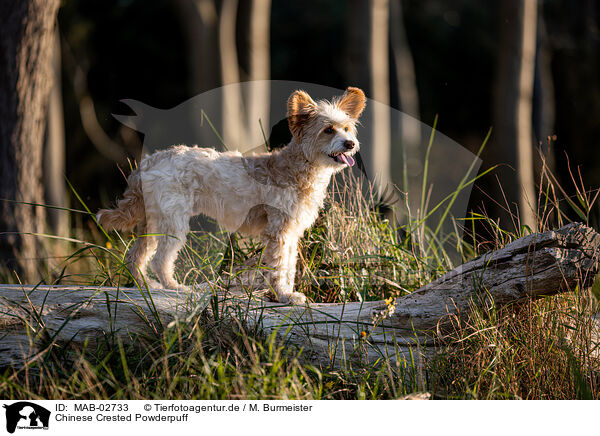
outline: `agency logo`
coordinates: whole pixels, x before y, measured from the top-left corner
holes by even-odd
[[[43,407],[31,402],[22,401],[7,405],[2,405],[6,410],[6,428],[9,433],[14,433],[16,429],[24,429],[28,430],[43,429],[48,429],[51,412]]]

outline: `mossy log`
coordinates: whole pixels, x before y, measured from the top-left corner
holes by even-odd
[[[537,298],[591,286],[598,269],[598,257],[600,250],[600,235],[590,228],[574,222],[555,231],[531,234],[464,264],[414,292],[391,301],[377,301],[328,304],[314,303],[304,306],[285,306],[255,298],[241,297],[207,290],[190,292],[155,289],[147,290],[85,286],[38,286],[0,285],[0,366],[20,366],[37,358],[45,350],[68,342],[78,344],[88,343],[115,336],[126,342],[135,340],[139,335],[154,335],[176,322],[196,318],[201,311],[219,307],[221,318],[235,317],[249,329],[258,328],[266,334],[273,332],[288,345],[302,348],[304,357],[319,365],[348,365],[360,362],[370,364],[383,359],[409,358],[418,360],[429,357],[436,351],[432,333],[448,327],[450,318],[468,313],[474,304],[491,304],[502,306],[530,298]],[[221,300],[218,305],[207,303],[216,298]]]

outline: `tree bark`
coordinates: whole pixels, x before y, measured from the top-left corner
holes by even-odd
[[[45,215],[43,208],[30,206],[22,203],[44,204],[44,192],[42,186],[42,165],[44,134],[47,117],[48,97],[53,81],[52,58],[55,26],[59,0],[23,0],[12,2],[2,2],[0,9],[0,61],[3,69],[0,79],[0,197],[0,261],[18,273],[20,280],[27,282],[39,279],[39,258],[43,256],[40,241],[27,233],[40,233],[44,231]]]
[[[393,301],[376,301],[335,304],[311,304],[307,306],[286,306],[245,297],[219,294],[219,317],[234,317],[251,328],[257,328],[267,335],[273,332],[288,345],[303,348],[303,357],[323,366],[374,362],[382,358],[394,360],[404,358],[426,359],[436,352],[432,344],[435,331],[444,330],[452,317],[468,315],[473,305],[495,305],[500,307],[528,298],[537,298],[591,286],[598,269],[598,257],[600,253],[600,235],[590,228],[575,222],[555,231],[532,234],[515,241],[497,251],[488,253],[459,267],[420,289]],[[80,344],[87,340],[95,341],[102,340],[110,333],[125,341],[135,340],[135,334],[154,334],[177,320],[194,320],[202,310],[210,310],[208,303],[214,294],[210,292],[191,293],[152,289],[152,302],[147,291],[79,286],[49,286],[31,287],[0,285],[0,366],[19,365],[38,351],[63,342]]]
[[[529,0],[507,0],[500,3],[500,16],[501,20],[497,75],[495,88],[494,127],[496,140],[492,151],[494,163],[506,163],[517,173],[501,169],[499,173],[503,193],[499,192],[499,188],[494,187],[494,198],[501,198],[505,195],[510,207],[518,206],[520,223],[535,229],[536,199],[533,166],[532,103],[536,46],[537,2]]]

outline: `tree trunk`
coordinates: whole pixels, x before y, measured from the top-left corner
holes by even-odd
[[[370,49],[370,32],[371,23],[369,19],[370,11],[370,5],[368,0],[349,0],[347,8],[347,18],[348,24],[346,28],[347,33],[346,38],[347,43],[346,50],[346,76],[349,85],[355,86],[363,89],[367,96],[371,97],[372,91],[371,86],[369,62],[367,57]]]
[[[243,100],[240,83],[239,66],[236,41],[236,23],[238,0],[223,0],[220,13],[219,30],[219,42],[221,65],[222,101],[222,136],[228,150],[239,150],[243,139],[247,136],[245,132],[245,122]]]
[[[53,37],[52,61],[53,85],[50,92],[49,99],[43,162],[43,181],[45,193],[45,203],[49,205],[63,208],[67,207],[67,199],[65,181],[66,170],[65,165],[65,141],[63,107],[61,80],[61,51],[59,31],[56,26]],[[50,232],[54,235],[66,237],[69,233],[68,213],[64,210],[54,209],[49,209],[47,213]],[[52,245],[54,252],[55,244]]]
[[[240,64],[236,39],[238,7],[238,0],[223,0],[219,20],[219,44],[221,64],[222,100],[222,135],[228,149],[243,152],[251,150],[258,151],[255,143],[269,136],[270,90],[269,80],[270,76],[270,16],[271,4],[270,0],[254,0],[250,3],[249,22],[247,28],[243,25],[239,26],[242,30],[247,31],[249,82],[240,83]]]
[[[373,115],[372,135],[371,139],[372,149],[372,174],[379,187],[379,194],[382,195],[391,184],[390,170],[391,152],[391,145],[390,130],[391,126],[389,100],[390,96],[389,73],[389,0],[372,0],[370,14],[371,28],[369,59],[370,76],[372,93],[371,97],[374,101],[372,105]]]
[[[247,84],[249,88],[247,103],[248,110],[247,127],[251,137],[261,137],[264,131],[264,137],[268,138],[270,130],[269,118],[270,112],[270,88],[268,80],[270,79],[270,26],[271,0],[251,0],[249,31],[249,78],[251,82]],[[262,125],[263,132],[260,131]],[[257,132],[257,135],[252,132]]]
[[[2,2],[0,10],[0,63],[4,71],[0,79],[0,188],[0,230],[3,234],[0,240],[0,261],[18,273],[20,280],[27,282],[39,279],[37,258],[43,257],[40,241],[27,233],[44,232],[45,214],[43,208],[17,203],[22,202],[44,204],[44,194],[42,186],[42,165],[44,134],[47,119],[48,97],[53,81],[52,56],[57,12],[60,0],[22,0],[13,2]]]
[[[398,91],[399,110],[411,117],[418,118],[420,117],[418,92],[413,59],[406,35],[402,5],[402,0],[390,1],[390,36],[393,59]],[[416,144],[420,143],[420,127],[418,122],[401,126],[403,137],[407,139],[410,143]]]
[[[554,134],[555,110],[554,86],[551,67],[551,50],[549,38],[541,9],[542,5],[540,3],[538,14],[537,44],[536,55],[533,101],[533,117],[534,137],[546,160],[546,165],[550,170],[554,170],[554,150],[550,149],[551,142],[551,138]],[[538,153],[534,153],[536,175],[539,175],[541,166],[540,158]]]
[[[338,366],[355,362],[372,363],[383,357],[393,360],[412,357],[418,361],[434,354],[436,350],[432,344],[436,332],[445,329],[454,316],[468,316],[473,305],[495,305],[499,307],[524,299],[541,297],[591,286],[597,272],[600,249],[600,235],[590,228],[575,222],[558,230],[528,235],[497,251],[486,254],[459,267],[420,289],[393,301],[376,301],[333,304],[311,304],[307,306],[284,306],[259,300],[256,295],[250,300],[244,295],[235,297],[219,292],[219,317],[234,317],[252,329],[256,327],[267,335],[273,332],[287,344],[302,348],[304,357],[324,366]],[[152,303],[147,291],[79,286],[50,286],[30,287],[0,285],[0,366],[19,365],[40,348],[48,349],[58,343],[68,342],[80,344],[87,340],[94,342],[115,335],[125,341],[135,340],[135,334],[155,334],[177,319],[194,321],[202,310],[213,310],[209,302],[215,294],[208,292],[191,293],[152,289]]]
[[[511,208],[518,205],[520,223],[535,229],[536,199],[533,166],[532,103],[534,76],[537,17],[537,2],[533,0],[507,0],[500,3],[500,16],[501,20],[497,75],[495,89],[494,126],[496,139],[492,153],[494,162],[508,164],[513,170],[500,169],[499,174],[503,192]],[[503,198],[499,188],[495,187],[493,198]]]
[[[419,119],[419,100],[413,59],[406,35],[402,5],[402,0],[392,0],[390,4],[390,37],[397,90],[398,108],[400,112],[393,112],[393,116],[397,117],[395,124],[399,130],[397,134],[398,143],[394,142],[394,147],[401,146],[401,152],[396,155],[392,152],[392,168],[402,168],[402,174],[391,174],[392,180],[404,192],[408,193],[408,211],[396,210],[396,217],[403,226],[409,218],[409,211],[414,212],[420,209],[420,204],[422,185],[422,177],[421,168],[414,168],[417,162],[419,166],[422,160],[421,133],[421,123]],[[402,204],[405,202],[398,202],[395,204]]]
[[[181,21],[185,30],[188,47],[188,57],[190,76],[190,90],[193,95],[217,88],[220,84],[218,21],[217,7],[214,0],[177,0],[176,3],[179,9]]]
[[[353,86],[361,87],[372,101],[367,106],[363,119],[369,119],[370,137],[363,139],[361,147],[361,157],[364,163],[367,176],[376,184],[380,196],[390,183],[390,158],[391,154],[390,135],[390,116],[389,99],[390,95],[389,76],[389,0],[352,0],[348,6],[348,44],[347,48],[348,72],[348,83]]]

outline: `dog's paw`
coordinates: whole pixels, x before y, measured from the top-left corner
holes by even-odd
[[[164,288],[159,281],[151,279],[147,281],[147,285],[149,289],[160,289]]]
[[[256,290],[252,290],[251,295],[254,299],[255,298],[263,299],[270,302],[278,302],[280,301],[276,294],[273,290],[269,288],[265,288],[265,289]]]
[[[160,282],[154,282],[157,284],[156,288],[171,291],[186,291],[190,288],[184,284],[180,284],[176,282],[172,282],[164,284]],[[149,287],[155,288],[153,287],[155,286],[151,286],[149,282]]]
[[[278,299],[280,303],[298,305],[306,304],[306,297],[304,294],[297,292],[293,292],[289,294],[278,295]]]

